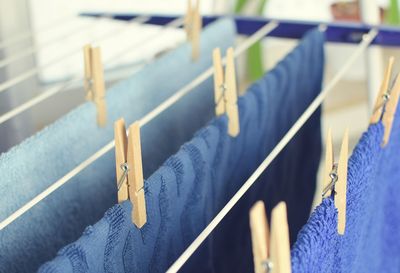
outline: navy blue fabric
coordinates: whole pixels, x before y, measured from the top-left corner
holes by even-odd
[[[195,62],[191,61],[191,44],[186,43],[167,53],[135,74],[107,90],[106,97],[108,123],[105,128],[99,128],[96,123],[96,109],[93,103],[85,103],[42,131],[0,156],[0,191],[2,195],[0,199],[0,221],[4,219],[89,157],[113,139],[113,121],[123,117],[128,125],[142,117],[210,67],[212,63],[212,51],[216,46],[224,50],[234,45],[235,33],[235,26],[232,20],[224,19],[206,27],[201,35],[201,57]],[[0,272],[19,273],[36,271],[41,264],[55,256],[61,247],[78,239],[82,231],[87,225],[97,222],[103,215],[106,210],[116,203],[115,170],[114,150],[112,150],[74,177],[66,184],[46,198],[21,217],[0,232]],[[153,173],[170,155],[177,152],[183,143],[191,139],[195,132],[207,124],[214,114],[213,79],[209,79],[141,129],[144,173],[146,177]]]
[[[39,271],[43,273],[68,272],[111,272],[164,272],[205,227],[244,182],[319,92],[321,87],[323,64],[323,35],[317,31],[311,31],[303,40],[297,48],[262,79],[253,85],[238,101],[240,117],[240,134],[234,139],[227,134],[228,121],[226,116],[215,118],[209,125],[197,132],[193,139],[181,147],[178,153],[170,157],[145,183],[148,221],[140,231],[134,227],[130,219],[131,206],[129,202],[113,206],[101,221],[92,227],[77,241],[67,247],[71,253],[80,253],[72,258],[61,251],[54,260],[43,265]],[[182,272],[252,272],[252,263],[250,241],[248,226],[248,209],[255,200],[264,199],[270,204],[283,200],[288,202],[291,231],[295,232],[307,220],[315,187],[316,174],[321,150],[320,129],[320,111],[316,113],[269,170],[223,222],[219,229],[208,239],[183,268]],[[307,154],[309,160],[298,160],[300,154]],[[289,109],[285,113],[279,109]]]
[[[296,48],[262,79],[250,88],[245,100],[239,102],[240,106],[249,110],[245,114],[241,111],[241,133],[236,140],[246,144],[229,146],[229,153],[223,164],[229,168],[223,171],[225,176],[221,181],[230,181],[219,190],[225,193],[224,204],[234,194],[255,169],[276,145],[321,90],[324,61],[324,36],[320,31],[315,30],[308,33]],[[281,153],[272,163],[265,172],[225,218],[213,233],[210,240],[214,240],[213,249],[214,272],[252,272],[253,257],[243,253],[251,253],[251,243],[248,214],[250,207],[258,200],[264,200],[269,214],[271,209],[280,201],[285,201],[288,206],[288,219],[292,243],[298,232],[308,219],[315,190],[316,176],[319,164],[321,151],[320,122],[320,109],[315,113]],[[249,124],[242,121],[246,119],[245,115],[249,115]],[[303,159],[307,154],[307,160]]]
[[[383,148],[381,146],[384,130],[382,123],[371,125],[358,143],[349,160],[348,172],[347,193],[346,228],[343,237],[337,234],[337,211],[334,205],[333,197],[326,198],[315,210],[309,220],[300,233],[292,253],[292,272],[296,273],[301,272],[307,273],[320,272],[383,272],[396,273],[400,272],[400,234],[398,229],[400,221],[400,202],[398,197],[400,192],[400,173],[398,152],[400,148],[400,110],[397,109],[390,140],[387,146]]]

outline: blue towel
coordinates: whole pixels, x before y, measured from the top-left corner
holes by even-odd
[[[162,57],[139,72],[108,90],[106,97],[108,112],[108,123],[106,128],[98,128],[96,122],[96,111],[93,103],[86,103],[74,110],[58,121],[0,157],[0,191],[3,195],[0,199],[0,220],[4,219],[65,174],[113,139],[113,122],[123,116],[128,124],[142,117],[212,65],[212,51],[216,46],[225,50],[234,43],[235,27],[231,20],[222,20],[207,27],[201,35],[201,58],[196,62],[191,61],[191,48],[189,44],[185,44]],[[33,272],[44,262],[52,258],[61,247],[78,239],[83,229],[101,218],[106,210],[116,203],[116,188],[114,151],[111,151],[75,177],[60,189],[53,193],[16,221],[0,232],[0,272]],[[209,79],[160,116],[142,128],[142,148],[144,171],[146,177],[155,171],[171,154],[175,153],[184,142],[190,140],[194,133],[211,119],[214,113],[213,90],[213,80]]]
[[[101,221],[87,229],[79,240],[63,248],[55,259],[43,265],[38,272],[45,273],[89,272],[97,273],[108,272],[164,272],[205,227],[244,182],[319,92],[321,85],[323,65],[323,35],[317,31],[311,31],[296,49],[261,80],[256,83],[238,100],[240,119],[240,134],[234,139],[227,134],[228,120],[226,116],[215,118],[204,128],[198,131],[192,140],[182,146],[178,153],[172,156],[152,175],[145,182],[145,191],[148,221],[142,229],[138,230],[131,222],[131,206],[129,202],[116,205],[109,210]],[[215,233],[208,239],[183,268],[182,272],[251,272],[252,263],[248,223],[248,208],[255,200],[262,199],[272,202],[290,199],[291,221],[294,230],[305,223],[311,206],[321,148],[320,133],[320,112],[318,111],[279,158],[279,160],[243,200],[227,217]],[[296,160],[305,154],[308,160]],[[279,112],[280,108],[289,110],[284,113]]]
[[[249,108],[255,112],[251,118],[252,122],[245,124],[237,141],[244,141],[245,145],[241,146],[241,150],[231,148],[228,158],[223,160],[224,164],[232,165],[230,170],[225,170],[225,180],[230,182],[226,188],[220,188],[222,192],[229,191],[221,203],[225,204],[272,150],[321,90],[324,61],[324,36],[321,32],[314,30],[305,35],[297,47],[261,80],[250,88],[247,100],[239,103],[247,103]],[[285,201],[288,205],[288,218],[291,237],[293,243],[298,232],[308,219],[315,190],[316,175],[319,164],[321,151],[320,122],[320,109],[316,112],[252,187],[225,218],[211,236],[213,241],[213,249],[214,272],[251,272],[253,263],[249,225],[248,212],[252,205],[258,200],[263,200],[266,204],[268,215],[273,207],[280,201]],[[245,140],[240,140],[242,136]]]
[[[337,211],[332,197],[327,198],[317,207],[300,233],[292,251],[292,272],[296,273],[331,272],[380,272],[391,273],[400,272],[400,235],[399,231],[400,221],[400,203],[399,199],[400,187],[399,183],[400,179],[399,159],[398,152],[400,148],[400,110],[398,110],[393,124],[393,128],[389,144],[384,148],[380,147],[383,138],[384,128],[381,122],[369,126],[368,130],[362,137],[349,160],[348,172],[347,197],[346,226],[344,237],[337,234]]]
[[[197,138],[183,146],[179,152],[167,160],[162,167],[145,181],[146,204],[148,220],[145,226],[140,230],[134,227],[131,221],[131,205],[129,201],[116,205],[107,211],[104,217],[93,227],[89,226],[78,241],[63,248],[55,259],[41,267],[40,272],[132,272],[164,272],[168,265],[173,261],[201,230],[209,218],[204,209],[207,205],[207,193],[212,192],[208,188],[211,184],[202,183],[208,179],[203,176],[206,162],[200,153],[200,148],[206,153],[215,155],[216,145],[212,147],[207,145],[203,139]],[[215,143],[220,133],[214,128],[209,128],[210,133],[208,140]]]

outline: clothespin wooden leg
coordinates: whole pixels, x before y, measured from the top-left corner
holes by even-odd
[[[237,95],[236,74],[235,69],[234,52],[232,47],[227,50],[226,61],[225,79],[226,85],[226,96],[225,107],[227,115],[229,119],[229,135],[235,137],[239,134],[240,130],[239,121],[239,115],[237,101],[238,100]]]
[[[214,92],[215,106],[215,110],[216,116],[224,115],[225,111],[225,101],[224,97],[225,89],[226,88],[224,82],[223,69],[222,62],[221,53],[219,48],[215,48],[213,51],[213,56],[214,78]]]
[[[141,149],[140,132],[140,125],[138,121],[129,127],[128,143],[128,147],[127,158],[128,164],[131,169],[128,173],[129,189],[129,195],[132,201],[134,206],[133,211],[133,215],[134,223],[140,228],[145,224],[147,220],[145,199],[144,192],[143,172],[142,165]]]
[[[187,42],[191,43],[192,49],[192,60],[198,60],[200,53],[200,35],[202,27],[202,19],[200,14],[199,5],[199,0],[196,0],[195,6],[192,8],[191,0],[187,0],[187,9],[184,22],[184,26],[187,37]]]
[[[343,139],[340,154],[338,165],[337,176],[338,174],[338,179],[335,186],[335,190],[336,194],[334,199],[335,205],[338,211],[338,233],[343,235],[345,231],[346,221],[346,205],[347,199],[346,194],[347,196],[347,177],[348,159],[348,155],[349,131],[350,130],[346,129]]]
[[[121,119],[116,121],[114,125],[115,147],[116,172],[117,181],[118,197],[118,203],[120,203],[129,199],[128,188],[127,169],[124,169],[124,165],[127,168],[126,161],[127,163],[126,147],[127,149],[127,140],[125,124],[124,120]]]
[[[192,24],[193,18],[192,20],[193,14],[192,5],[191,0],[187,0],[187,10],[184,19],[184,29],[186,34],[186,38],[189,43],[192,39],[191,37],[192,33],[191,29],[193,28]]]
[[[91,46],[89,44],[85,45],[83,49],[84,61],[84,87],[86,91],[86,99],[88,100],[92,100],[93,98],[93,88],[92,83],[93,79],[92,70],[92,50]]]
[[[104,74],[103,67],[101,61],[101,53],[100,48],[93,48],[89,45],[84,46],[85,78],[84,84],[86,91],[86,98],[90,100],[94,101],[97,109],[97,122],[99,126],[106,126],[106,114],[105,91]]]
[[[196,60],[199,58],[200,54],[200,39],[202,24],[202,20],[199,9],[199,0],[197,0],[195,8],[193,12],[193,16],[192,41],[192,60]]]
[[[331,174],[334,163],[333,144],[332,135],[332,131],[330,127],[327,134],[327,135],[325,151],[325,166],[323,178],[323,192],[322,196],[323,198],[331,194],[331,190],[333,186],[332,183],[332,179]]]
[[[382,121],[385,128],[384,136],[382,146],[386,146],[389,141],[396,112],[398,104],[400,92],[400,75],[397,75],[394,86],[393,87],[390,94],[390,98],[386,105],[385,110]]]
[[[269,230],[265,207],[263,201],[258,201],[253,206],[250,211],[250,223],[252,244],[254,265],[255,273],[265,273],[265,267],[268,266],[269,250]]]
[[[270,257],[273,267],[273,273],[291,273],[291,262],[290,251],[289,232],[287,218],[287,210],[285,202],[281,202],[272,210],[271,217],[271,236]]]
[[[106,126],[106,112],[105,95],[105,91],[104,74],[103,67],[101,61],[101,52],[99,47],[97,47],[92,49],[92,67],[93,81],[94,99],[97,109],[97,119],[99,126]]]

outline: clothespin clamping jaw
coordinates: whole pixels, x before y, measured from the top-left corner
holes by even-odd
[[[101,61],[101,52],[99,47],[94,48],[90,45],[86,45],[83,49],[84,55],[84,70],[85,74],[84,81],[84,85],[86,92],[86,99],[94,102],[96,106],[97,110],[97,121],[98,125],[102,127],[106,125],[106,114],[105,91],[104,74],[103,67]]]
[[[272,211],[271,218],[271,235],[269,232],[268,223],[264,204],[262,201],[258,201],[250,210],[250,222],[253,256],[255,273],[290,273],[291,271],[290,246],[286,204],[284,202],[280,202]]]
[[[143,178],[142,161],[141,152],[140,129],[139,121],[134,123],[129,127],[128,137],[126,132],[124,120],[122,119],[116,121],[114,126],[115,138],[115,147],[116,169],[118,193],[118,201],[119,203],[129,199],[132,203],[133,208],[132,213],[132,218],[135,225],[140,228],[145,224],[147,220]]]
[[[343,235],[345,231],[346,219],[346,205],[347,183],[348,152],[349,134],[348,128],[346,130],[343,139],[338,164],[334,163],[333,143],[332,136],[332,130],[329,128],[326,144],[325,166],[324,177],[323,176],[324,187],[322,195],[323,198],[329,195],[333,192],[335,193],[334,198],[335,207],[337,208],[338,212],[338,225],[337,229],[339,234]]]
[[[237,93],[236,74],[235,70],[234,53],[233,48],[228,48],[226,55],[226,61],[225,76],[223,70],[223,61],[221,57],[221,53],[219,48],[215,48],[213,52],[214,81],[214,91],[215,103],[216,107],[215,110],[217,117],[225,113],[226,113],[229,119],[229,123],[228,130],[230,136],[235,137],[239,134],[240,130],[239,119],[239,114],[237,100],[238,100]]]
[[[200,35],[202,27],[202,19],[200,14],[199,5],[199,0],[196,0],[194,8],[192,5],[192,1],[188,0],[187,11],[185,17],[184,23],[184,27],[187,37],[187,41],[191,43],[192,47],[192,60],[197,60],[200,55]]]
[[[374,124],[379,122],[381,119],[384,126],[384,135],[382,143],[382,147],[384,147],[388,144],[397,107],[399,99],[400,91],[400,77],[398,74],[395,80],[393,86],[389,87],[392,74],[393,67],[394,61],[394,57],[390,57],[385,73],[383,81],[380,88],[378,96],[376,100],[372,115],[370,120],[370,124]]]

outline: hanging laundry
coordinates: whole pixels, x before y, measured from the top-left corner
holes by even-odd
[[[389,142],[384,148],[381,147],[384,131],[382,122],[370,125],[355,148],[348,162],[347,204],[346,221],[345,235],[341,236],[337,233],[337,213],[332,197],[325,198],[312,214],[309,220],[300,233],[292,251],[292,272],[296,273],[301,272],[313,273],[320,272],[389,272],[399,272],[400,266],[400,233],[398,232],[400,203],[398,196],[400,192],[400,171],[398,167],[398,152],[400,148],[400,112],[398,108],[397,110]]]
[[[3,220],[52,184],[113,139],[113,122],[122,116],[129,124],[145,115],[212,65],[210,56],[215,47],[227,48],[233,45],[235,36],[235,27],[233,21],[224,19],[210,25],[201,34],[201,57],[194,63],[191,58],[191,46],[186,44],[166,54],[128,79],[119,83],[106,92],[106,102],[109,122],[105,128],[98,128],[96,122],[96,109],[92,103],[86,103],[0,157],[0,169],[1,177],[0,190],[2,194],[0,201],[0,220]],[[0,272],[33,272],[45,261],[51,259],[62,246],[77,239],[86,226],[99,220],[107,209],[117,202],[116,198],[114,153],[111,151],[73,178],[68,183],[38,204],[20,218],[0,232]],[[176,152],[182,144],[193,136],[194,132],[206,124],[213,117],[213,81],[209,79],[161,115],[142,129],[142,146],[145,177],[154,172],[168,156]]]
[[[260,81],[250,87],[247,102],[247,109],[256,109],[251,125],[245,125],[239,137],[247,137],[247,145],[238,150],[228,151],[227,158],[222,161],[231,168],[225,171],[225,177],[219,179],[228,183],[226,187],[220,189],[224,197],[220,199],[219,209],[225,204],[248,178],[287,132],[321,90],[324,67],[324,34],[317,30],[313,30],[304,36],[297,47]],[[308,219],[315,190],[316,177],[321,151],[320,108],[315,113],[268,168],[257,182],[235,206],[209,237],[213,247],[212,260],[214,264],[214,272],[251,272],[253,263],[251,252],[251,236],[249,226],[248,212],[251,206],[258,200],[263,200],[268,208],[268,216],[273,207],[281,201],[285,201],[288,207],[288,218],[292,244],[298,232]],[[196,258],[192,257],[188,262],[189,264]]]
[[[172,156],[152,175],[145,182],[145,190],[147,213],[147,222],[140,231],[132,223],[130,202],[126,201],[111,208],[98,223],[87,228],[80,239],[62,249],[54,260],[43,265],[38,272],[54,273],[79,272],[79,270],[86,272],[164,272],[207,225],[250,175],[320,91],[323,71],[323,34],[318,31],[312,31],[307,35],[296,49],[290,54],[272,71],[251,87],[245,95],[238,100],[240,119],[240,134],[236,137],[230,137],[228,133],[228,120],[226,116],[216,117],[209,125],[197,132],[193,139],[182,146],[178,153]],[[213,237],[209,238],[183,268],[183,272],[248,272],[252,264],[250,244],[244,244],[250,236],[244,216],[254,199],[266,199],[269,204],[283,200],[287,201],[291,212],[289,219],[294,232],[307,221],[315,188],[316,173],[321,150],[320,129],[320,113],[318,110],[263,178],[222,224]],[[291,110],[282,113],[281,108]]]

